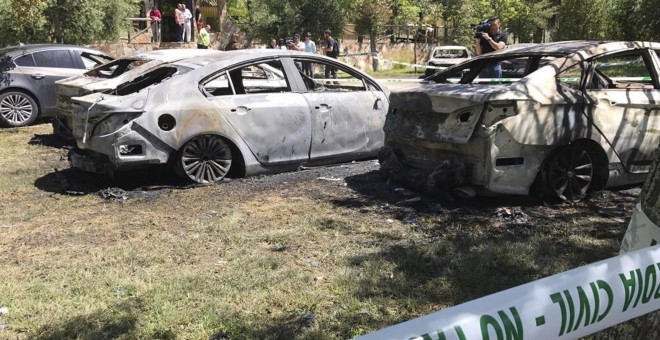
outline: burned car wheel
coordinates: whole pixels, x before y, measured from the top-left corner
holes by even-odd
[[[22,91],[13,90],[15,91],[8,91],[0,94],[0,125],[7,127],[19,127],[28,125],[36,120],[38,113],[38,107],[36,101],[28,94]]]
[[[548,188],[558,198],[565,201],[579,201],[585,197],[592,184],[594,176],[594,165],[593,158],[587,150],[578,145],[571,145],[559,151],[551,160],[547,166],[546,181]]]
[[[177,172],[186,177],[198,183],[207,184],[216,183],[222,180],[227,174],[231,166],[232,160],[231,150],[228,144],[224,141],[222,137],[215,135],[202,135],[194,138],[187,142],[180,150],[177,161]]]

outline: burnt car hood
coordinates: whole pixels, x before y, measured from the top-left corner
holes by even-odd
[[[481,116],[486,102],[505,100],[529,100],[528,96],[521,94],[512,96],[511,85],[495,85],[483,86],[467,84],[425,84],[413,90],[409,89],[405,91],[393,91],[390,96],[390,113],[387,118],[384,130],[390,134],[403,138],[410,138],[438,142],[465,143],[470,139]]]

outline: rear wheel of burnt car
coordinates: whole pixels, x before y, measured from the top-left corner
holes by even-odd
[[[0,94],[0,125],[7,127],[19,127],[28,125],[34,122],[38,115],[38,106],[36,100],[29,94],[25,92],[17,90],[11,90]]]
[[[232,162],[232,155],[230,147],[222,137],[215,135],[202,135],[193,138],[184,144],[178,153],[176,165],[177,173],[186,178],[198,183],[205,184],[210,184],[222,181],[230,170]]]
[[[595,166],[595,157],[589,149],[580,145],[571,145],[559,150],[553,155],[545,165],[545,183],[548,190],[553,196],[561,200],[574,202],[585,198],[587,194],[594,184]]]

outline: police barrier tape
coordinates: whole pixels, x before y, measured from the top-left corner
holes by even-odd
[[[514,340],[531,339],[572,339],[590,334],[653,311],[660,309],[660,246],[653,246],[564,272],[500,292],[368,334],[356,339],[360,340],[393,339],[445,340],[500,339]]]

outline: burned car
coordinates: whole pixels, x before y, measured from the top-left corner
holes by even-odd
[[[439,46],[434,48],[430,55],[427,65],[434,68],[427,68],[424,73],[427,77],[439,71],[438,70],[459,64],[471,58],[469,50],[463,46]]]
[[[115,59],[106,53],[94,49],[70,45],[54,44],[35,44],[9,47],[0,49],[0,127],[19,127],[31,124],[39,117],[53,116],[56,112],[56,81],[84,73],[88,70]]]
[[[483,55],[434,75],[416,88],[392,93],[385,128],[385,146],[379,157],[381,168],[387,175],[420,190],[445,194],[452,192],[460,196],[472,197],[476,194],[509,194],[524,195],[538,191],[563,200],[581,200],[590,191],[642,182],[650,169],[653,152],[660,142],[660,44],[645,42],[610,42],[574,41],[532,45]],[[511,72],[512,78],[482,78],[479,73],[488,65],[514,61],[523,71]]]
[[[154,164],[169,164],[183,177],[199,183],[216,183],[228,175],[241,176],[298,169],[302,166],[312,166],[375,157],[384,140],[383,126],[388,107],[388,91],[369,76],[334,59],[302,52],[263,49],[220,52],[159,64],[134,78],[128,77],[110,86],[96,86],[107,80],[99,78],[98,83],[86,78],[73,79],[59,83],[62,93],[82,95],[70,97],[62,96],[61,112],[70,124],[78,147],[69,154],[72,165],[88,171],[111,174],[115,171]],[[326,68],[337,68],[338,78],[326,80],[322,74]],[[305,76],[300,69],[306,63],[314,72],[312,77]]]

